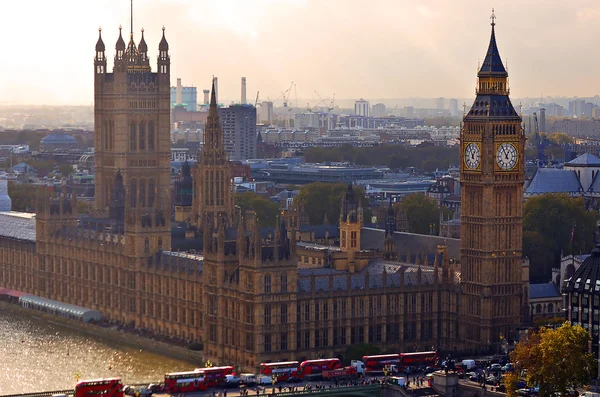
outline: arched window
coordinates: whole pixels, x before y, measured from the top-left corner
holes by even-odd
[[[271,276],[269,275],[265,275],[264,278],[264,293],[271,293]]]
[[[137,141],[136,126],[134,122],[132,121],[130,124],[130,149],[131,151],[135,151],[137,146],[136,141]]]
[[[537,304],[536,307],[536,314],[541,314],[542,312],[542,306],[541,304]]]
[[[153,151],[155,150],[155,137],[154,124],[151,120],[149,123],[148,121],[148,150]]]
[[[148,184],[148,207],[153,207],[154,205],[155,197],[156,193],[155,191],[156,187],[155,186],[155,182],[154,178],[150,178]]]
[[[147,238],[145,238],[144,243],[144,255],[147,256],[148,256],[150,252],[149,239]]]
[[[549,303],[547,307],[547,312],[550,313],[554,313],[554,305],[551,303]]]
[[[139,202],[142,208],[146,206],[146,186],[145,179],[141,178],[139,182]]]
[[[135,179],[131,179],[130,184],[129,192],[130,202],[130,206],[131,208],[135,208],[137,203],[137,182]]]
[[[282,273],[280,277],[281,288],[281,292],[284,293],[288,292],[287,291],[287,273]]]
[[[146,148],[146,131],[144,122],[140,122],[139,127],[139,149],[141,150],[145,150]]]
[[[108,125],[106,121],[103,121],[102,127],[101,138],[101,149],[104,150],[108,149],[108,138],[109,132]]]

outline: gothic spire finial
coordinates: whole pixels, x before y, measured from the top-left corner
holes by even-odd
[[[131,0],[130,3],[130,36],[133,37],[133,0]]]
[[[492,27],[495,26],[495,21],[496,17],[495,15],[494,8],[492,8],[492,13],[490,18],[491,20],[491,25]]]

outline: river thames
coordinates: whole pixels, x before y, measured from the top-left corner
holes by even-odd
[[[74,388],[75,382],[75,374],[80,374],[82,380],[106,377],[122,377],[124,384],[162,381],[166,372],[193,370],[197,365],[188,362],[167,357],[79,332],[20,313],[0,311],[0,395]]]

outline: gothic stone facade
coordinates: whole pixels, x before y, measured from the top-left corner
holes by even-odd
[[[136,48],[132,36],[128,47],[119,36],[114,73],[107,73],[102,39],[96,45],[96,213],[86,218],[78,216],[76,199],[66,190],[57,195],[39,194],[35,219],[18,213],[8,214],[14,222],[36,223],[33,233],[12,233],[6,228],[0,228],[0,286],[102,311],[106,319],[166,336],[204,343],[205,358],[216,364],[232,364],[255,369],[260,362],[338,355],[354,344],[363,342],[381,345],[386,351],[439,350],[469,350],[496,342],[501,333],[507,335],[521,323],[519,312],[524,300],[520,267],[520,198],[522,186],[522,157],[513,166],[511,157],[495,166],[497,146],[507,142],[522,156],[522,130],[507,96],[506,75],[480,75],[479,96],[464,123],[462,145],[471,149],[462,158],[475,160],[473,147],[478,145],[480,164],[470,160],[469,169],[462,165],[463,200],[462,273],[449,261],[447,247],[440,246],[438,252],[403,256],[395,249],[393,209],[386,220],[386,231],[375,247],[366,247],[362,239],[362,209],[350,190],[342,204],[337,248],[299,240],[302,218],[292,209],[278,220],[276,228],[263,228],[253,212],[243,213],[234,209],[229,163],[225,154],[216,101],[212,95],[202,156],[192,178],[186,170],[185,193],[179,194],[177,204],[186,218],[186,236],[201,237],[203,254],[171,252],[171,210],[168,168],[168,140],[169,62],[168,45],[164,36],[159,46],[158,73],[151,73],[143,39]],[[498,62],[494,34],[488,52],[492,66]]]

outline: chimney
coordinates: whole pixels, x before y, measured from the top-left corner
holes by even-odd
[[[241,80],[241,104],[245,104],[247,103],[246,98],[246,77],[242,77]]]
[[[182,89],[181,78],[177,78],[176,97],[176,105],[181,105],[182,103]]]
[[[219,95],[218,84],[218,77],[214,77],[214,81],[215,97],[217,104],[219,103],[219,98],[218,93]]]
[[[204,91],[203,89],[204,99],[203,101],[204,105],[209,105],[210,90],[205,89]]]

